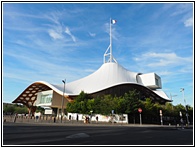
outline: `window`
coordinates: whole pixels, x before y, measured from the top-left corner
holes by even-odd
[[[48,94],[46,95],[42,95],[40,100],[40,104],[51,103],[52,99],[52,94]]]
[[[156,77],[155,79],[155,82],[158,87],[159,85],[159,81]]]

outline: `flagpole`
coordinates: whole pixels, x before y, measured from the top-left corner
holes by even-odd
[[[111,28],[112,25],[112,21],[110,17],[110,62],[112,62],[112,26]]]

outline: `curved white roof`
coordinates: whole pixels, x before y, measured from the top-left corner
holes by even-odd
[[[91,74],[81,79],[68,83],[66,83],[65,87],[65,91],[64,95],[67,96],[75,96],[79,95],[82,90],[86,93],[91,94],[99,92],[112,87],[117,86],[125,85],[129,84],[133,86],[136,86],[143,89],[143,91],[149,92],[153,94],[153,96],[157,96],[162,99],[166,101],[171,101],[167,96],[162,90],[152,90],[137,81],[137,76],[139,73],[129,71],[117,63],[110,62],[108,63],[104,63],[98,70]],[[63,94],[64,85],[63,84],[59,85],[50,84],[47,82],[41,81],[37,81],[28,86],[23,92],[17,99],[12,102],[17,103],[21,103],[32,104],[35,100],[37,92],[42,91],[49,90],[51,89],[61,95]],[[30,92],[32,98],[28,98],[24,99],[24,95],[25,96],[29,95]]]
[[[136,79],[137,73],[129,71],[118,64],[116,63],[111,63],[113,62],[109,63],[106,63],[102,65],[99,69],[90,75],[81,79],[77,80],[73,82],[69,83],[66,84],[66,88],[65,93],[69,95],[78,95],[82,90],[86,92],[87,93],[94,93],[98,91],[103,90],[110,87],[121,84],[129,82],[130,83],[137,83]],[[62,87],[62,85],[56,85],[56,87]]]
[[[80,92],[83,91],[90,94],[95,93],[102,90],[115,86],[119,85],[128,84],[134,84],[142,86],[158,95],[160,97],[169,101],[170,100],[165,93],[161,90],[152,90],[146,87],[141,83],[138,83],[137,78],[137,76],[139,73],[129,71],[117,63],[111,62],[107,63],[104,63],[98,70],[91,74],[83,78],[66,84],[65,93],[65,95],[79,95]],[[63,86],[62,84],[60,85],[52,85],[62,91],[63,91]]]

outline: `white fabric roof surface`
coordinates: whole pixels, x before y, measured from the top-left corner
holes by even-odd
[[[66,83],[65,88],[65,95],[79,95],[81,91],[84,91],[85,93],[89,93],[89,94],[97,92],[111,87],[114,86],[122,84],[134,84],[141,85],[145,87],[143,84],[139,84],[137,81],[136,77],[138,73],[132,72],[126,69],[120,65],[116,63],[110,62],[112,63],[104,63],[98,70],[91,74],[81,79],[68,83]],[[159,96],[167,100],[170,100],[165,93],[161,90],[151,90]],[[55,85],[51,84],[55,90],[58,89],[58,93],[60,90],[62,94],[64,85],[63,84],[59,85]]]

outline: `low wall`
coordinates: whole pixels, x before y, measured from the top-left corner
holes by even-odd
[[[65,115],[65,118],[68,120],[77,120],[77,115],[78,117],[78,121],[83,121],[87,118],[85,117],[88,117],[90,121],[97,121],[97,118],[99,122],[107,122],[122,123],[128,123],[128,116],[127,114],[117,115],[119,114],[114,114],[110,116],[103,115],[99,114],[94,114],[90,115],[86,114],[72,113],[67,113],[69,114]]]

